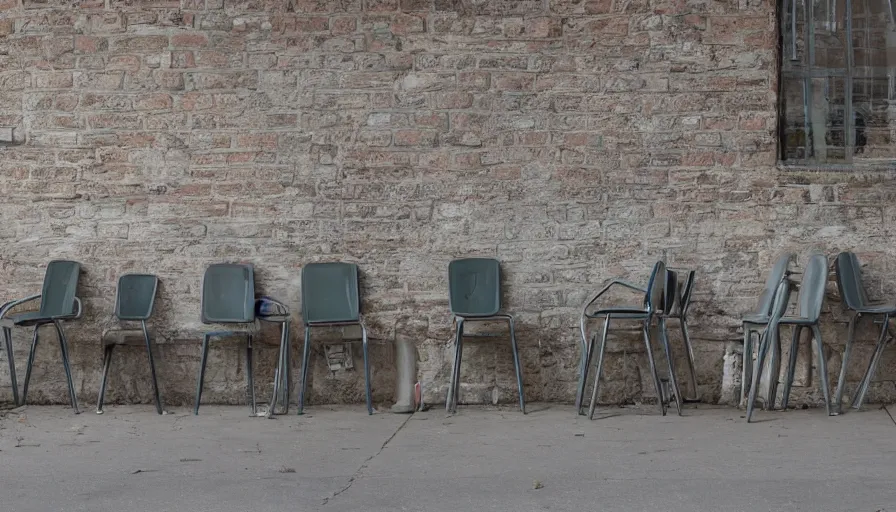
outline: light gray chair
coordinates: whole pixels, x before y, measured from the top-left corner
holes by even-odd
[[[832,414],[826,360],[819,325],[821,309],[823,302],[828,273],[827,260],[825,256],[820,254],[814,254],[810,257],[801,281],[797,304],[797,315],[786,315],[790,292],[789,279],[785,278],[779,288],[768,327],[762,337],[747,404],[747,421],[750,421],[766,355],[769,350],[774,350],[778,343],[779,330],[780,326],[789,325],[793,327],[793,332],[788,366],[782,403],[782,408],[786,410],[795,374],[799,345],[799,336],[802,328],[808,328],[812,331],[818,356],[818,369],[820,385],[825,401],[827,413]],[[773,403],[775,395],[769,395],[769,401]],[[776,379],[777,375],[773,373],[769,378]]]
[[[32,342],[27,364],[20,404],[25,404],[35,355],[39,339],[39,328],[45,325],[54,324],[60,345],[62,362],[66,375],[72,408],[76,414],[80,412],[72,378],[66,337],[61,322],[80,318],[82,314],[82,304],[76,294],[80,271],[80,264],[74,261],[56,260],[50,262],[47,267],[41,294],[31,296],[8,303],[0,309],[0,325],[3,329],[9,357],[11,361],[11,328],[21,326],[34,328]],[[39,310],[10,314],[13,308],[40,299]],[[14,367],[11,373],[14,377]]]
[[[795,254],[787,253],[779,256],[767,277],[763,291],[753,312],[747,313],[742,319],[744,336],[741,390],[740,402],[745,403],[749,393],[753,371],[754,335],[758,336],[765,331],[771,319],[771,315],[777,292],[782,281],[791,274],[789,267],[791,262],[795,259]],[[774,397],[776,393],[777,378],[770,385],[770,397]],[[775,371],[779,366],[777,351],[773,351],[773,366]]]
[[[869,301],[863,282],[860,264],[857,256],[851,252],[843,252],[838,255],[835,263],[839,293],[844,305],[851,312],[846,343],[843,355],[841,368],[834,400],[837,412],[841,411],[842,394],[844,389],[847,369],[852,346],[854,342],[856,325],[862,316],[881,319],[882,324],[876,347],[865,373],[853,397],[852,407],[856,409],[860,408],[876,371],[877,366],[887,342],[887,334],[890,321],[896,314],[896,304],[890,303],[877,303]]]
[[[103,334],[104,356],[104,368],[97,403],[97,414],[103,414],[104,398],[113,351],[116,346],[128,344],[131,340],[138,339],[144,343],[147,351],[157,413],[163,413],[155,365],[152,350],[152,343],[146,323],[152,314],[158,286],[158,277],[150,274],[127,274],[120,277],[117,290],[114,315],[119,321],[128,322],[140,322],[141,329],[110,329]]]

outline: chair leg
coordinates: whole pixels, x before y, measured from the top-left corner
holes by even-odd
[[[748,397],[752,379],[753,361],[753,335],[754,331],[745,324],[743,325],[744,332],[743,352],[742,361],[742,377],[740,402],[745,405]]]
[[[97,405],[96,414],[103,414],[104,398],[108,376],[111,364],[112,353],[115,345],[109,345],[104,348],[104,360],[103,373],[100,385],[99,393],[97,401]]]
[[[156,408],[159,415],[163,414],[163,410],[158,383],[156,370],[150,337],[146,327],[145,321],[143,321],[142,326],[148,358],[151,374],[154,396]]]
[[[453,369],[453,373],[452,380],[453,384],[451,398],[452,396],[450,413],[456,413],[459,399],[460,379],[463,344],[464,323],[462,318],[458,318],[458,323],[457,340],[455,358],[455,365]]]
[[[855,314],[850,317],[848,328],[848,334],[842,357],[841,366],[834,400],[835,414],[842,414],[842,397],[846,382],[846,377],[850,355],[855,336],[855,332],[856,326],[861,316],[860,314]],[[884,328],[885,330],[888,316],[885,316]]]
[[[818,324],[816,323],[811,327],[815,340],[818,353],[818,362],[819,382],[825,402],[827,414],[830,416],[832,413],[829,380],[827,369],[827,366],[821,334]]]
[[[746,406],[746,418],[748,423],[750,422],[754,408],[757,393],[760,383],[766,356],[770,345],[774,342],[770,338],[776,335],[778,329],[778,325],[770,325],[760,337],[759,344],[759,349],[751,383],[750,390]]]
[[[32,342],[26,366],[26,371],[21,399],[21,405],[25,405],[27,397],[31,374],[34,360],[39,339],[39,326],[35,326],[34,329]]]
[[[302,370],[301,383],[299,392],[298,415],[302,415],[303,414],[307,383],[310,355],[311,327],[307,325],[305,327],[305,335]]]
[[[3,328],[4,339],[5,341],[5,346],[8,362],[11,385],[14,404],[17,406],[21,405],[20,400],[16,372],[11,329],[7,328]]]
[[[590,347],[594,345],[594,340],[597,338],[595,333],[591,338],[591,342],[584,345],[582,351],[582,359],[580,363],[579,374],[579,381],[577,387],[575,402],[576,410],[576,415],[583,415],[582,408],[584,404],[584,395],[587,384],[587,380],[590,368],[592,356],[590,349]]]
[[[282,401],[281,390],[281,385],[282,377],[286,370],[284,356],[287,349],[286,343],[287,339],[287,321],[281,325],[281,339],[278,357],[278,364],[275,370],[273,389],[269,407],[265,415],[267,418],[271,418],[275,411],[277,404]],[[288,389],[287,394],[288,397]]]
[[[588,414],[589,420],[592,420],[596,406],[598,395],[599,384],[602,373],[606,342],[611,319],[611,315],[608,314],[606,317],[600,343],[598,355],[597,366],[595,371],[594,384]],[[594,352],[594,345],[596,338],[594,336],[588,350],[589,356],[588,364],[590,365],[590,359]]]
[[[512,347],[515,369],[518,388],[520,409],[523,414],[526,414],[524,391],[522,372],[517,341],[516,342],[514,322],[513,317],[508,317],[510,335]]]
[[[654,382],[662,414],[664,417],[666,414],[666,404],[664,400],[664,396],[663,389],[656,366],[654,358],[652,346],[650,338],[650,328],[652,319],[648,318],[644,324],[643,331],[647,354],[648,362]]]
[[[789,398],[794,380],[797,363],[800,337],[803,327],[795,324],[792,328],[792,336],[787,371],[785,378],[785,384],[782,397],[782,410],[787,410],[789,402]]]
[[[886,321],[882,326],[880,335],[872,358],[854,397],[851,407],[854,409],[859,409],[863,403],[868,389],[876,371],[876,369],[887,342],[887,330],[889,318],[887,316]]]
[[[200,404],[206,367],[208,353],[210,334],[205,334],[203,338],[201,353],[200,369],[198,377],[196,397],[194,407],[194,415],[198,415]]]
[[[257,409],[255,393],[253,369],[253,336],[251,335],[247,335],[246,356],[246,368],[247,388],[252,417],[257,415]]]
[[[775,410],[777,401],[777,392],[780,376],[780,371],[782,355],[780,336],[777,332],[773,339],[773,344],[769,346],[770,355],[769,368],[769,379],[767,391],[767,400],[765,406],[765,410]]]
[[[684,343],[688,356],[687,360],[689,367],[689,372],[692,396],[692,397],[687,400],[699,401],[699,394],[696,371],[694,350],[690,340],[688,324],[686,318],[682,317],[680,320],[680,326]]]
[[[365,371],[366,401],[369,416],[373,414],[372,396],[370,375],[369,352],[369,348],[367,330],[363,323],[360,324],[362,332],[362,343]]]
[[[283,381],[282,399],[284,406],[284,410],[283,414],[287,414],[289,411],[289,404],[291,393],[291,330],[289,321],[286,321],[284,327],[286,332],[285,337],[285,344],[286,348],[284,356],[285,364],[285,375],[283,375]]]
[[[67,341],[62,327],[60,321],[54,320],[54,325],[56,329],[60,345],[62,356],[64,369],[66,374],[72,407],[74,410],[75,414],[80,414],[75,390],[72,379],[70,363],[68,352]]]
[[[658,320],[658,328],[661,341],[665,352],[669,370],[669,376],[675,398],[675,402],[678,415],[681,416],[682,412],[682,399],[680,390],[675,372],[675,366],[674,359],[670,344],[668,335],[666,319],[661,316]]]

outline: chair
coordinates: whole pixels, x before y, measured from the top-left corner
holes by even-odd
[[[838,255],[835,263],[839,293],[842,300],[847,309],[852,313],[849,322],[847,339],[843,355],[841,368],[834,400],[838,414],[841,410],[842,393],[844,389],[848,362],[855,336],[856,325],[864,314],[873,318],[882,316],[882,326],[876,347],[867,369],[853,398],[852,407],[856,409],[861,407],[887,341],[887,331],[890,321],[896,314],[896,304],[872,303],[868,298],[863,282],[859,260],[853,252],[843,252]]]
[[[749,393],[753,371],[753,335],[761,333],[766,329],[771,318],[771,313],[779,286],[784,279],[791,274],[789,266],[795,255],[790,252],[779,256],[767,277],[764,289],[753,312],[747,313],[742,319],[744,337],[742,371],[740,402],[745,402]],[[773,401],[776,394],[777,379],[771,379],[769,396]],[[777,357],[777,350],[773,354],[773,372],[778,368]]]
[[[667,308],[666,319],[678,319],[687,355],[692,396],[684,401],[699,401],[699,396],[696,373],[694,351],[690,340],[687,315],[689,310],[695,279],[696,271],[667,268],[667,273],[672,276],[671,283],[678,284],[674,288],[667,282],[666,295],[671,297],[674,302]],[[683,271],[687,276],[683,283],[679,277]]]
[[[666,323],[666,304],[672,305],[674,298],[673,293],[677,289],[676,274],[667,272],[664,262],[657,262],[652,271],[646,288],[642,288],[619,279],[614,279],[585,304],[580,321],[582,339],[587,341],[587,320],[605,317],[599,348],[595,379],[588,414],[589,418],[593,418],[603,366],[607,335],[611,324],[611,319],[640,321],[647,351],[647,357],[658,398],[662,414],[666,415],[666,394],[654,361],[650,330],[655,317],[657,321],[657,329],[669,364],[669,379],[675,399],[677,411],[681,414],[681,396],[675,375],[674,360],[668,338]],[[613,306],[599,309],[590,313],[589,309],[598,299],[617,285],[642,293],[644,298],[641,307]],[[577,406],[577,413],[581,415],[581,406],[597,338],[594,336],[584,351],[582,370],[576,402]]]
[[[142,340],[147,351],[157,413],[163,413],[152,349],[151,341],[146,323],[152,314],[158,285],[158,279],[155,275],[145,274],[126,274],[119,277],[115,306],[114,316],[121,322],[140,322],[141,329],[112,329],[103,334],[104,358],[104,366],[97,404],[97,414],[103,414],[104,398],[111,361],[114,348],[119,345],[125,345],[135,339]]]
[[[307,387],[308,373],[311,350],[311,331],[313,327],[329,327],[359,325],[361,329],[365,372],[366,398],[368,413],[373,415],[367,330],[360,314],[360,301],[358,281],[358,267],[354,264],[336,262],[307,264],[303,267],[301,288],[303,316],[305,327],[305,336],[301,384],[298,409],[298,414],[303,414]]]
[[[455,259],[449,263],[448,273],[449,283],[449,307],[455,318],[456,329],[455,338],[455,357],[446,400],[446,411],[456,413],[460,383],[460,373],[465,322],[474,322],[498,320],[508,321],[509,331],[519,394],[519,405],[521,412],[526,413],[522,373],[517,342],[515,337],[514,320],[511,314],[501,314],[501,286],[500,265],[497,260],[484,258]]]
[[[831,404],[826,362],[819,325],[820,315],[828,273],[826,256],[814,253],[810,257],[801,281],[797,304],[797,315],[786,315],[790,292],[789,279],[783,279],[776,294],[775,303],[768,326],[761,340],[757,362],[753,375],[747,407],[747,422],[751,420],[756,395],[766,355],[771,347],[777,347],[780,326],[789,325],[793,327],[791,346],[782,402],[782,408],[786,410],[795,374],[801,328],[811,328],[816,344],[818,355],[818,371],[820,375],[821,387],[826,404],[827,413],[831,415]],[[776,395],[769,394],[769,401],[773,403]],[[770,377],[774,380],[776,376],[773,372]]]
[[[25,378],[21,398],[21,404],[25,404],[35,355],[39,339],[39,327],[53,323],[59,340],[62,360],[67,379],[71,403],[76,414],[80,412],[72,379],[66,338],[61,322],[80,318],[82,314],[82,303],[76,294],[81,265],[75,261],[55,260],[48,264],[46,271],[41,294],[31,296],[8,303],[0,309],[0,325],[3,329],[9,358],[12,360],[11,341],[11,328],[16,327],[34,327],[32,342],[27,364]],[[8,314],[13,308],[35,300],[40,300],[39,310],[13,314]]]
[[[201,321],[205,324],[255,324],[254,268],[247,264],[213,264],[207,268],[202,282]],[[247,388],[253,417],[257,412],[254,386],[252,356],[253,332],[245,330],[227,330],[207,332],[204,336],[202,344],[201,359],[193,414],[198,415],[207,360],[210,339],[216,337],[245,336],[247,340],[246,347],[246,366]]]

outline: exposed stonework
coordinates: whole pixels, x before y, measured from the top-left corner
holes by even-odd
[[[0,143],[2,296],[12,298],[37,291],[49,258],[81,260],[86,317],[69,328],[76,385],[82,400],[92,404],[101,374],[100,333],[110,322],[116,277],[125,271],[155,272],[163,279],[153,328],[159,339],[159,372],[166,404],[188,403],[193,395],[199,356],[199,287],[204,266],[221,260],[254,262],[259,290],[288,302],[298,312],[299,268],[312,260],[357,261],[363,274],[364,311],[375,337],[392,341],[398,332],[418,341],[419,373],[429,403],[444,399],[451,359],[446,267],[453,256],[495,256],[503,262],[506,309],[517,315],[528,399],[571,401],[579,358],[577,319],[581,305],[606,279],[620,275],[643,282],[655,259],[699,270],[691,324],[704,400],[729,403],[739,382],[738,316],[753,307],[766,271],[779,251],[856,249],[865,263],[874,298],[887,299],[896,286],[894,240],[896,179],[886,172],[800,173],[776,170],[776,66],[775,3],[767,1],[364,0],[0,0],[0,127],[13,127],[14,143]],[[515,387],[509,347],[498,339],[467,344],[461,401],[514,401]],[[641,344],[633,335],[612,341],[602,401],[630,401],[653,396]],[[244,402],[242,352],[222,341],[211,352],[205,399],[210,402]],[[138,348],[118,351],[107,397],[110,402],[152,400],[144,354]],[[68,400],[53,334],[48,329],[38,353],[30,401],[63,403]],[[328,378],[320,355],[315,355],[310,402],[363,400],[363,375],[355,371]],[[832,286],[823,324],[832,374],[838,367],[846,323]],[[389,403],[393,389],[390,345],[374,343],[373,377],[375,400]],[[268,328],[257,356],[259,393],[269,391],[278,335]],[[889,352],[869,399],[892,399],[896,360]],[[865,342],[856,348],[849,381],[858,381],[872,348]],[[21,382],[30,335],[20,330],[15,337]],[[301,330],[297,314],[292,368],[299,369]],[[4,362],[0,367],[0,399],[10,399]],[[862,342],[875,338],[868,326],[858,332]]]

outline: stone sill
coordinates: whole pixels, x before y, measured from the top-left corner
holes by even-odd
[[[882,160],[880,161],[867,161],[850,164],[826,164],[804,163],[787,163],[780,161],[776,162],[776,167],[779,171],[786,172],[803,172],[822,173],[833,172],[837,173],[846,172],[896,172],[896,161],[892,160]]]

